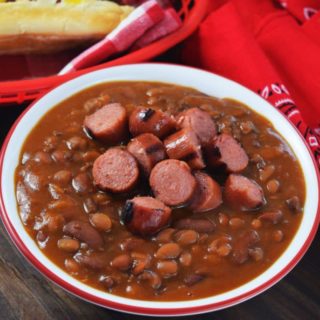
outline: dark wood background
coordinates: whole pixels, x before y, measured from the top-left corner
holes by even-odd
[[[66,320],[95,319],[112,319],[121,320],[142,319],[147,318],[122,313],[101,308],[81,300],[67,293],[59,287],[46,279],[25,260],[12,243],[1,222],[0,225],[0,320],[42,320],[61,319]],[[221,319],[244,319],[248,320],[255,319],[299,319],[307,320],[320,319],[320,234],[318,234],[312,245],[298,266],[279,283],[261,295],[241,304],[225,310],[198,316],[188,317],[183,317],[180,319],[198,319],[202,320]],[[23,110],[23,106],[13,107],[0,107],[0,146],[11,125]]]

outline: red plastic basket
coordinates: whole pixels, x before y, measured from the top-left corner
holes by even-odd
[[[164,52],[189,36],[197,27],[204,17],[206,13],[207,6],[210,0],[181,0],[181,6],[178,12],[183,21],[183,25],[180,29],[164,38],[157,41],[141,49],[127,54],[107,62],[72,73],[60,76],[57,75],[24,80],[0,82],[0,106],[15,104],[20,104],[24,102],[31,101],[37,98],[53,88],[66,81],[85,73],[104,68],[118,65],[142,62],[147,61],[156,56]],[[15,64],[12,68],[13,72],[19,69],[19,65]],[[3,65],[7,61],[2,61]]]

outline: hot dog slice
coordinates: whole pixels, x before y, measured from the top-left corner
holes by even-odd
[[[197,138],[196,134],[191,130],[187,128],[186,129],[182,129],[166,138],[164,141],[165,148],[169,158],[181,160],[187,162],[192,169],[201,169],[205,167],[205,164],[202,157],[201,147]]]
[[[167,205],[172,206],[182,206],[188,204],[191,200],[194,194],[196,186],[196,181],[192,174],[189,166],[185,162],[173,159],[169,159],[158,163],[152,170],[150,175],[149,182],[155,197],[163,202]]]
[[[132,135],[136,136],[143,133],[151,133],[160,138],[162,138],[173,132],[176,128],[176,122],[174,118],[160,110],[156,109],[149,108],[143,107],[137,107],[131,114],[129,118],[129,129]]]
[[[85,117],[84,122],[84,126],[87,130],[93,137],[102,141],[106,143],[112,144],[116,144],[122,141],[126,138],[128,131],[128,127],[126,109],[122,105],[118,103],[112,103],[105,106],[99,109],[91,115]]]
[[[139,234],[145,236],[153,234],[157,232],[161,229],[168,224],[171,216],[171,209],[163,204],[164,203],[152,197],[136,197],[127,201],[121,213],[121,220],[127,227],[132,233]]]
[[[230,174],[226,181],[225,185],[224,194],[225,201],[233,208],[245,211],[246,210],[252,210],[260,208],[265,202],[265,200],[262,188],[253,180],[249,179],[244,176],[236,174]]]
[[[177,120],[178,125],[182,128],[188,128],[194,131],[199,141],[202,146],[207,146],[214,138],[217,135],[216,126],[210,115],[206,112],[198,108],[192,108],[183,112],[178,115]]]
[[[139,171],[137,162],[133,156],[128,152],[119,148],[110,148],[103,154],[96,159],[93,165],[93,169],[92,171],[94,183],[100,188],[104,190],[111,191],[115,193],[126,192],[130,191],[134,187],[138,180],[139,175]]]
[[[145,176],[149,176],[152,169],[156,163],[165,159],[166,155],[165,149],[162,142],[154,135],[149,133],[145,133],[138,136],[131,140],[127,146],[127,150],[135,157],[139,164]]]
[[[217,208],[222,202],[222,194],[221,189],[218,183],[214,180],[207,174],[200,171],[194,173],[198,185],[197,187],[197,191],[191,204],[190,207],[194,212],[205,212]]]
[[[225,134],[221,134],[216,138],[214,142],[210,147],[206,148],[206,152],[208,164],[214,167],[224,165],[228,172],[237,173],[242,171],[248,166],[249,159],[245,151],[241,146],[231,135]]]

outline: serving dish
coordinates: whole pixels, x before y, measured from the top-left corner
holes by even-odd
[[[15,244],[31,263],[53,281],[72,293],[91,302],[110,308],[138,314],[159,315],[177,315],[201,313],[216,310],[230,306],[250,298],[262,292],[277,282],[294,267],[306,251],[314,236],[319,222],[319,177],[311,154],[303,139],[293,126],[275,109],[261,98],[243,87],[231,81],[204,71],[178,66],[159,64],[140,64],[112,68],[95,72],[85,75],[66,83],[55,89],[28,108],[15,124],[11,130],[3,146],[1,157],[1,174],[0,181],[2,218],[7,229]],[[158,302],[142,301],[123,298],[99,291],[79,282],[62,271],[43,255],[24,229],[17,211],[14,187],[14,173],[18,160],[21,147],[27,134],[47,111],[61,101],[83,89],[99,83],[119,80],[150,81],[158,81],[192,87],[209,95],[220,97],[228,97],[243,102],[272,122],[277,131],[285,137],[301,164],[306,183],[306,203],[301,225],[287,250],[268,270],[256,278],[242,286],[228,292],[207,298],[183,302]]]

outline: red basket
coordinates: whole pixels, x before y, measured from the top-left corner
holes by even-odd
[[[79,75],[107,67],[140,62],[147,61],[156,56],[164,52],[189,36],[197,27],[204,17],[206,12],[207,6],[210,0],[181,0],[181,7],[178,13],[184,22],[180,29],[164,38],[157,41],[143,48],[107,62],[72,73],[60,76],[57,75],[24,80],[0,82],[0,105],[20,104],[27,101],[31,101],[37,98],[56,86]],[[14,71],[19,69],[19,64],[15,63],[12,67]],[[2,61],[3,65],[7,61]]]

